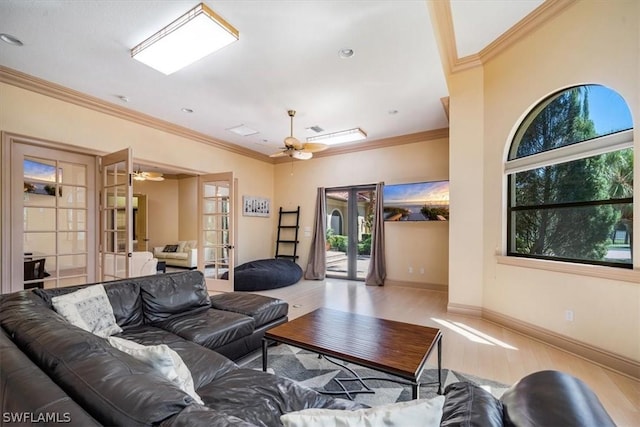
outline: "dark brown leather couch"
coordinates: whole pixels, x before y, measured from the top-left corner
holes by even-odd
[[[287,308],[285,302],[255,295],[226,294],[209,298],[201,272],[192,271],[130,279],[105,284],[105,288],[124,338],[146,345],[165,343],[178,352],[191,372],[196,390],[206,405],[199,405],[187,394],[165,379],[156,375],[150,366],[112,347],[106,340],[71,325],[50,308],[51,297],[79,288],[41,289],[0,296],[0,414],[0,426],[31,425],[34,420],[43,425],[61,422],[76,425],[194,427],[203,426],[280,427],[280,414],[308,408],[358,409],[363,405],[323,395],[286,379],[258,371],[241,368],[219,352],[236,359],[258,347],[265,329],[286,320]],[[446,388],[442,426],[488,427],[497,426],[614,426],[613,422],[591,390],[577,378],[556,371],[542,371],[523,378],[498,399],[480,388],[468,383],[453,383]]]
[[[104,284],[118,324],[124,330],[119,336],[145,345],[165,343],[179,354],[191,372],[196,390],[207,405],[199,405],[186,393],[167,380],[156,375],[150,366],[114,348],[104,339],[71,325],[51,309],[50,301],[53,296],[74,291],[79,287],[19,292],[0,297],[0,323],[4,331],[0,352],[1,401],[3,418],[0,425],[13,425],[3,417],[26,412],[25,418],[57,417],[74,425],[143,426],[154,425],[177,426],[214,426],[245,425],[270,427],[281,425],[279,418],[283,413],[314,407],[347,409],[358,408],[362,405],[320,394],[288,380],[258,371],[240,368],[220,351],[231,357],[239,357],[258,347],[265,329],[286,320],[287,308],[285,302],[255,295],[245,295],[242,305],[212,297],[219,308],[212,308],[202,275],[198,270],[129,279]]]

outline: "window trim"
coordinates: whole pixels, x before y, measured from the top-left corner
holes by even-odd
[[[516,173],[539,168],[572,161],[629,148],[633,148],[633,128],[573,144],[515,159],[506,161],[504,171],[507,176]]]

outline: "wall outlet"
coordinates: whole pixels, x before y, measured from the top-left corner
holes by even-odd
[[[573,322],[574,320],[574,314],[573,310],[565,310],[565,320],[569,322]]]
[[[420,269],[420,273],[421,275],[425,274],[425,270],[424,267],[421,267]]]
[[[409,266],[411,267],[408,267],[408,273],[411,274],[413,273],[413,267]]]

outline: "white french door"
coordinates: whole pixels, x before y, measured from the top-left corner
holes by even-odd
[[[208,290],[216,291],[233,291],[234,243],[234,220],[235,208],[234,182],[233,173],[229,173],[201,175],[198,179],[198,269],[204,272]]]
[[[101,181],[100,190],[101,194],[100,201],[100,240],[101,280],[106,281],[129,277],[130,263],[132,252],[133,237],[132,228],[132,176],[133,172],[131,147],[123,150],[100,157],[100,177]]]
[[[37,145],[38,141],[33,142],[16,137],[12,137],[3,143],[11,144],[10,181],[11,194],[9,206],[11,210],[10,225],[10,249],[6,254],[10,260],[8,264],[3,261],[3,266],[10,266],[10,283],[3,283],[2,292],[10,292],[33,287],[56,288],[95,281],[96,275],[95,251],[96,247],[95,226],[95,157],[87,155],[58,150]]]

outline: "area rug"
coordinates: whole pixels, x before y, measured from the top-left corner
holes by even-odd
[[[334,379],[354,377],[351,373],[337,365],[323,358],[319,358],[318,354],[287,345],[282,344],[268,349],[268,372],[291,379],[303,385],[319,391],[337,392],[342,391],[339,385]],[[391,381],[367,380],[366,384],[376,393],[366,394],[356,394],[352,400],[371,406],[376,406],[396,402],[411,400],[411,386],[400,384]],[[468,381],[480,386],[499,398],[508,386],[497,382],[442,368],[443,390],[449,384],[460,381]],[[432,385],[424,385],[420,387],[419,398],[431,398],[437,396],[437,370],[434,366],[427,366],[420,378],[421,383],[436,383]],[[347,362],[346,366],[354,371],[361,377],[377,377],[395,379],[399,378],[353,364]],[[244,368],[262,370],[262,364],[261,351],[249,356],[238,363]],[[361,389],[360,384],[355,381],[350,381],[342,384],[350,391]],[[335,396],[345,398],[345,394]]]

